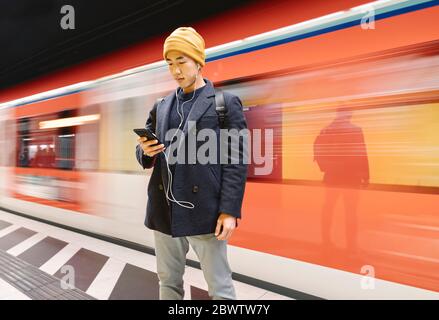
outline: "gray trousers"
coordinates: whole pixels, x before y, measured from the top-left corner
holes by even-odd
[[[208,290],[209,296],[216,300],[230,299],[235,301],[236,295],[232,280],[232,272],[227,260],[227,241],[218,240],[213,233],[209,234],[193,236],[179,237],[174,238],[168,235],[154,230],[156,259],[157,263],[157,270],[160,288],[160,300],[182,300],[184,296],[183,277],[185,271],[186,257],[190,244],[194,250],[200,262],[201,268],[208,286]]]

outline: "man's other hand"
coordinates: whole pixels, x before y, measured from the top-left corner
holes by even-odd
[[[228,240],[231,236],[233,232],[236,227],[236,219],[235,217],[225,213],[220,213],[219,217],[217,221],[217,224],[215,232],[215,236],[216,236],[218,240]],[[222,228],[222,233],[221,231]]]

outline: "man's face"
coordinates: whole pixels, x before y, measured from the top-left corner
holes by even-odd
[[[171,74],[181,88],[184,88],[188,86],[192,85],[196,78],[198,71],[197,63],[191,58],[178,51],[169,51],[166,57],[166,61],[168,65]]]

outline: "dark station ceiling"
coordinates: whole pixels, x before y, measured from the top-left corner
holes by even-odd
[[[0,0],[0,90],[37,77],[128,46],[147,39],[158,34],[170,32],[177,27],[201,20],[217,14],[255,1],[211,0],[200,1],[186,0],[121,0],[117,1],[97,0]],[[61,13],[61,8],[67,4],[74,8],[74,21],[75,29],[64,30],[61,26],[61,21],[67,12]]]

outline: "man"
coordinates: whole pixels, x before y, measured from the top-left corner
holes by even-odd
[[[227,242],[241,217],[241,209],[247,173],[247,166],[243,160],[242,140],[240,140],[239,163],[214,163],[202,164],[198,162],[188,163],[187,143],[181,145],[175,135],[164,139],[170,129],[181,129],[185,139],[200,129],[212,129],[216,136],[216,148],[220,154],[220,127],[215,106],[215,91],[211,82],[202,77],[201,70],[205,63],[205,44],[203,39],[193,28],[184,27],[176,29],[165,41],[163,54],[173,78],[177,81],[179,88],[153,107],[145,126],[155,133],[162,144],[158,145],[156,140],[138,139],[139,143],[136,148],[137,161],[145,168],[153,168],[148,188],[148,201],[145,225],[154,231],[155,247],[160,288],[160,299],[184,299],[183,279],[186,257],[190,244],[197,255],[208,286],[209,294],[214,299],[237,299],[232,281],[232,272],[227,261]],[[227,109],[227,129],[235,129],[239,130],[247,128],[240,99],[234,95],[224,92],[224,99]],[[175,154],[169,152],[171,146],[170,142],[177,143],[177,155],[185,154],[183,163],[170,163]],[[196,123],[196,131],[189,127],[190,122]]]

